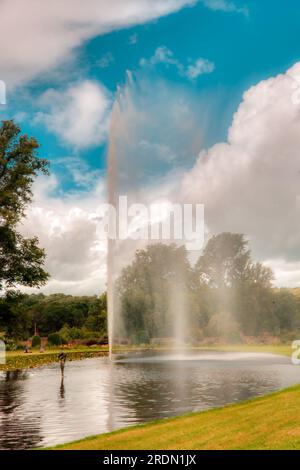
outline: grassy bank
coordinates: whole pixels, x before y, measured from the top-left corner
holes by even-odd
[[[286,356],[291,356],[293,351],[290,344],[235,344],[231,345],[215,345],[199,348],[202,350],[207,350],[225,352],[253,352],[268,353]],[[300,373],[299,375],[299,382],[300,380]]]
[[[26,354],[22,351],[6,352],[6,364],[0,364],[0,371],[10,371],[20,369],[40,367],[58,361],[57,355],[62,351],[60,349],[49,349],[43,353],[33,350],[33,352]],[[105,348],[80,348],[67,350],[63,349],[67,356],[67,361],[78,360],[93,357],[107,355],[109,349]]]
[[[39,367],[53,362],[57,362],[57,356],[62,349],[49,349],[42,353],[34,349],[32,353],[26,354],[22,351],[7,352],[6,357],[6,364],[0,364],[0,370],[6,370],[6,371],[19,369]],[[225,352],[264,352],[288,356],[291,355],[292,350],[290,345],[254,345],[237,344],[233,345],[217,345],[196,347],[192,350],[199,351],[207,350]],[[68,360],[75,360],[107,355],[108,353],[108,347],[94,348],[95,347],[86,348],[85,347],[67,350],[63,350],[68,355]],[[161,348],[161,350],[166,350],[166,348]]]
[[[300,385],[264,397],[225,407],[175,418],[162,420],[146,425],[142,425],[111,433],[88,438],[84,440],[60,446],[55,449],[70,450],[163,450],[208,449],[300,449]]]

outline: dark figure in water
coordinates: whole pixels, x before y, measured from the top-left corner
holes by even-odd
[[[59,362],[60,360],[60,365],[62,377],[64,377],[64,369],[67,356],[66,354],[62,352],[58,356]]]

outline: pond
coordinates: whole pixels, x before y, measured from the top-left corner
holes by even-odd
[[[202,352],[183,356],[159,355],[143,358],[130,359],[112,363],[106,358],[96,358],[66,363],[65,378],[61,383],[59,365],[55,364],[36,369],[0,373],[0,449],[26,449],[34,447],[54,445],[144,422],[224,405],[262,395],[300,382],[300,369],[296,366],[292,365],[289,358],[267,354]]]

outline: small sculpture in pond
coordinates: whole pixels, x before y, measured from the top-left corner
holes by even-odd
[[[58,356],[59,362],[60,360],[60,365],[62,377],[64,377],[64,369],[67,356],[66,354],[62,352]]]

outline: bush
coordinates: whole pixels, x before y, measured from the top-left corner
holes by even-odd
[[[61,336],[57,333],[53,333],[48,335],[48,342],[50,346],[60,346],[62,344],[62,340]]]
[[[11,339],[5,339],[5,345],[6,351],[16,351],[17,349],[17,344]]]
[[[84,338],[84,336],[81,329],[76,327],[71,327],[66,324],[59,330],[58,334],[59,334],[62,341],[67,343],[67,342]]]
[[[41,346],[41,340],[40,336],[35,335],[34,337],[33,335],[32,342],[32,348],[36,348]]]

